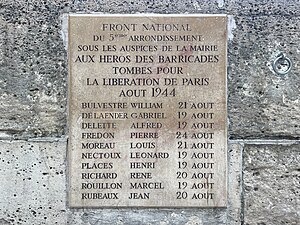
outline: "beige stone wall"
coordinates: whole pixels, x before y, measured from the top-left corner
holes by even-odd
[[[299,153],[300,117],[299,89],[300,84],[299,67],[300,5],[298,1],[283,0],[265,1],[211,1],[189,0],[177,1],[165,0],[161,1],[81,0],[72,1],[62,0],[31,1],[19,0],[1,0],[0,5],[0,170],[0,225],[12,224],[45,225],[59,224],[84,225],[120,224],[137,225],[143,224],[176,225],[248,224],[255,225],[298,224],[300,219]],[[167,209],[128,208],[114,209],[72,209],[68,207],[68,179],[66,173],[68,166],[66,158],[67,152],[67,76],[68,72],[66,42],[66,18],[68,13],[93,13],[91,12],[112,13],[191,13],[225,14],[230,15],[228,49],[228,117],[229,121],[228,136],[228,208],[192,209],[187,208]],[[293,64],[292,70],[285,76],[277,76],[271,66],[273,61],[280,52],[286,54],[291,60]]]

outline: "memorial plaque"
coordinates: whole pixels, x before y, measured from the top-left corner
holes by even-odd
[[[227,17],[222,15],[146,15],[70,15],[69,20],[69,178],[70,185],[69,198],[70,207],[225,207],[227,198],[227,158],[226,67]]]

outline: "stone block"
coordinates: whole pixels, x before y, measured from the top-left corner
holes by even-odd
[[[1,182],[0,189],[0,224],[6,225],[10,224],[37,225],[47,224],[48,225],[61,225],[66,224],[66,175],[65,170],[66,142],[55,142],[51,143],[47,142],[1,141],[0,144],[1,148],[0,157],[0,178]]]
[[[300,182],[299,184],[300,178],[300,144],[294,144],[292,145],[246,145],[244,151],[244,225],[262,225],[273,224],[271,225],[287,224],[294,225],[299,224],[300,218]]]
[[[268,16],[273,15],[286,16],[290,17],[291,16],[299,16],[300,13],[299,2],[292,0],[259,0],[261,1],[251,0],[237,1],[233,0],[233,1],[229,0],[231,1],[226,1],[226,7],[232,14],[239,15],[262,16]]]
[[[234,16],[237,28],[234,32],[234,38],[229,44],[228,84],[229,100],[228,104],[230,124],[229,132],[232,139],[241,138],[286,138],[291,139],[299,137],[300,131],[299,121],[300,117],[299,90],[300,90],[299,61],[300,57],[298,53],[300,25],[299,17],[285,16]],[[293,66],[291,70],[287,75],[283,76],[276,75],[273,70],[271,64],[276,57],[281,52],[291,59]]]
[[[0,44],[0,81],[1,85],[0,94],[0,116],[1,137],[21,139],[30,137],[45,136],[60,136],[64,134],[66,122],[66,90],[67,68],[67,56],[60,33],[61,27],[59,19],[59,9],[48,2],[36,2],[28,4],[22,1],[2,1],[0,13],[0,39],[5,44]]]
[[[242,205],[242,157],[243,145],[240,143],[230,143],[229,141],[228,150],[228,193],[227,216],[227,224],[230,225],[241,225]]]
[[[203,209],[199,210],[193,209],[129,209],[104,209],[102,210],[78,210],[74,211],[69,215],[68,220],[68,224],[73,225],[78,224],[87,225],[91,224],[98,225],[109,225],[113,224],[122,225],[226,225],[226,214],[224,209]]]

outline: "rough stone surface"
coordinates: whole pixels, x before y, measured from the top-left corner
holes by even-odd
[[[232,138],[286,138],[291,139],[299,137],[300,131],[299,121],[300,117],[299,113],[300,109],[299,95],[300,85],[299,66],[298,62],[300,58],[298,53],[299,39],[299,17],[267,16],[258,16],[253,17],[245,16],[239,16],[235,17],[235,22],[238,30],[229,46],[229,102],[230,134]],[[271,67],[271,63],[280,52],[284,53],[293,61],[293,67],[290,73],[284,77],[276,75]]]
[[[295,0],[248,0],[244,1],[232,0],[185,0],[181,1],[165,0],[141,1],[113,0],[52,0],[38,1],[16,0],[1,0],[0,5],[0,140],[27,139],[38,137],[46,138],[44,142],[0,141],[0,225],[24,224],[32,225],[45,224],[49,225],[56,224],[84,225],[99,224],[157,224],[161,225],[182,224],[190,225],[217,224],[243,224],[256,225],[299,224],[300,200],[299,187],[299,145],[263,144],[267,140],[299,139],[300,130],[299,121],[300,117],[299,88],[300,83],[299,68],[300,2]],[[66,155],[66,141],[53,142],[51,138],[67,136],[67,60],[66,41],[62,31],[66,16],[69,12],[76,13],[87,13],[92,12],[113,13],[225,13],[232,16],[231,24],[230,39],[228,43],[228,101],[229,133],[231,140],[240,139],[235,146],[229,148],[229,198],[228,209],[132,209],[76,210],[67,208]],[[275,76],[271,63],[280,51],[284,53],[293,61],[293,68],[286,77]],[[247,144],[245,139],[261,139],[258,143]],[[245,167],[240,167],[243,158]]]
[[[1,141],[0,168],[0,177],[1,181],[0,190],[1,195],[0,202],[0,225],[16,224],[33,225],[45,224],[50,225],[54,224],[87,225],[117,224],[132,225],[150,224],[157,225],[206,225],[239,224],[240,211],[239,191],[241,184],[240,176],[241,158],[241,146],[237,144],[230,145],[229,166],[229,172],[230,176],[228,192],[230,201],[227,208],[211,209],[190,209],[186,208],[178,209],[137,209],[133,208],[127,209],[123,208],[119,209],[70,209],[67,202],[66,163],[66,141],[62,140],[56,141]]]
[[[66,224],[66,168],[65,164],[66,146],[66,142],[58,142],[48,143],[50,142],[1,141],[0,144],[1,148],[0,157],[0,178],[1,182],[0,189],[0,224],[6,225],[10,224],[17,225],[17,224],[36,225],[44,224],[51,225],[57,224],[59,225]]]
[[[230,126],[229,131],[231,139],[240,138],[278,138],[293,139],[299,137],[300,129],[298,124],[300,107],[299,98],[299,37],[299,20],[300,10],[298,1],[289,0],[259,1],[248,0],[246,1],[230,1],[226,2],[226,12],[234,17],[236,28],[234,31],[234,37],[229,44],[229,63],[228,67],[229,83],[229,110]],[[280,52],[284,53],[293,61],[293,67],[291,71],[287,76],[281,77],[276,75],[271,67],[271,63]]]
[[[236,144],[231,143],[228,147],[228,195],[227,218],[227,224],[230,225],[240,225],[242,220],[242,186],[243,182],[242,177],[242,157],[243,145],[240,143],[234,143]]]
[[[63,43],[62,32],[62,19],[64,14],[72,12],[85,13],[97,12],[106,13],[225,13],[233,16],[237,27],[233,32],[233,38],[229,43],[229,67],[228,71],[230,134],[230,138],[256,138],[260,137],[293,138],[299,137],[300,129],[297,123],[299,119],[299,67],[298,63],[299,59],[298,49],[299,43],[299,3],[295,1],[236,1],[199,1],[195,0],[175,1],[168,0],[160,1],[102,1],[98,0],[78,1],[21,1],[15,1],[9,0],[0,2],[0,81],[1,85],[0,94],[0,113],[1,137],[9,139],[22,139],[31,137],[50,136],[60,136],[66,134],[66,122],[67,54]],[[286,53],[294,63],[293,68],[289,75],[283,78],[275,75],[270,67],[270,63],[279,52]]]
[[[58,18],[59,14],[58,9],[48,2],[5,1],[1,1],[0,5],[0,40],[4,40],[1,46],[0,79],[1,86],[0,93],[0,107],[1,115],[0,120],[2,136],[7,137],[19,138],[39,136],[52,136],[63,135],[66,123],[66,84],[67,68],[66,53],[63,46],[60,34],[60,22]]]
[[[287,224],[294,225],[299,224],[300,220],[300,153],[300,144],[295,144],[293,145],[246,145],[244,151],[244,224],[247,225],[258,224],[262,225],[273,224],[271,225]]]
[[[160,209],[162,210],[148,209],[145,210],[141,209],[130,209],[132,210],[118,209],[113,210],[107,209],[102,210],[86,210],[79,212],[73,212],[68,219],[68,224],[76,225],[78,224],[87,225],[91,224],[98,225],[109,225],[113,224],[124,225],[221,225],[226,224],[226,214],[224,209],[220,209],[216,210],[212,209],[197,210],[187,209]]]

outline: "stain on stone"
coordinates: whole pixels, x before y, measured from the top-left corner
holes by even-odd
[[[0,225],[12,225],[10,222],[4,219],[0,219]]]
[[[244,164],[244,213],[245,217],[244,220],[249,224],[295,224],[298,220],[298,210],[297,199],[299,199],[299,195],[295,193],[293,185],[287,185],[297,183],[297,174],[300,175],[299,171],[294,171],[296,177],[292,176],[291,171],[300,163],[299,152],[299,147],[298,143],[293,145],[246,145],[245,147]],[[253,171],[256,171],[259,170],[260,176],[253,176]],[[292,198],[296,201],[291,201]]]
[[[300,7],[296,1],[260,1],[259,4],[252,1],[229,1],[220,9],[215,1],[174,1],[170,0],[156,1],[141,0],[137,1],[102,0],[86,1],[18,1],[0,1],[0,78],[1,86],[0,91],[1,135],[10,139],[26,139],[34,137],[60,137],[66,134],[66,119],[67,55],[61,34],[61,17],[62,13],[77,12],[129,13],[141,12],[154,13],[225,13],[234,17],[237,28],[233,32],[233,37],[228,44],[228,80],[229,100],[228,109],[230,120],[229,134],[232,139],[240,138],[263,139],[299,139],[300,132],[299,119],[299,95],[300,87],[299,64],[295,63],[292,73],[285,79],[274,77],[268,66],[271,56],[279,50],[288,53],[294,62],[300,62],[299,47]],[[0,168],[5,178],[0,186],[4,201],[12,203],[5,206],[1,198],[0,225],[27,224],[96,224],[126,224],[131,225],[168,223],[174,225],[186,224],[193,216],[204,218],[203,225],[224,224],[224,212],[212,210],[183,210],[179,209],[167,210],[90,210],[87,217],[82,217],[82,210],[65,209],[65,181],[55,173],[65,167],[65,158],[46,158],[51,165],[45,165],[45,160],[33,146],[29,149],[25,141],[21,144],[9,143],[1,145],[1,162],[6,164]],[[299,190],[287,184],[299,184],[299,146],[286,147],[280,146],[246,146],[245,159],[252,157],[252,162],[245,160],[244,183],[245,187],[245,225],[295,224],[299,224],[299,212],[296,205],[299,201]],[[17,187],[28,187],[28,175],[32,178],[33,191],[29,194],[37,197],[25,199],[27,195],[19,195],[22,191]],[[51,148],[43,152],[47,157],[54,152],[58,155],[66,150],[62,144],[55,146],[50,144]],[[49,179],[49,191],[42,190],[44,182],[40,180],[41,174],[49,168],[51,170],[45,179]],[[29,205],[32,210],[38,211],[34,220],[28,209]],[[45,216],[41,214],[41,205],[49,208]],[[12,149],[17,157],[13,158],[5,149]],[[26,168],[30,161],[35,161],[37,166]],[[268,154],[257,149],[271,150]],[[221,6],[223,1],[217,1]]]

